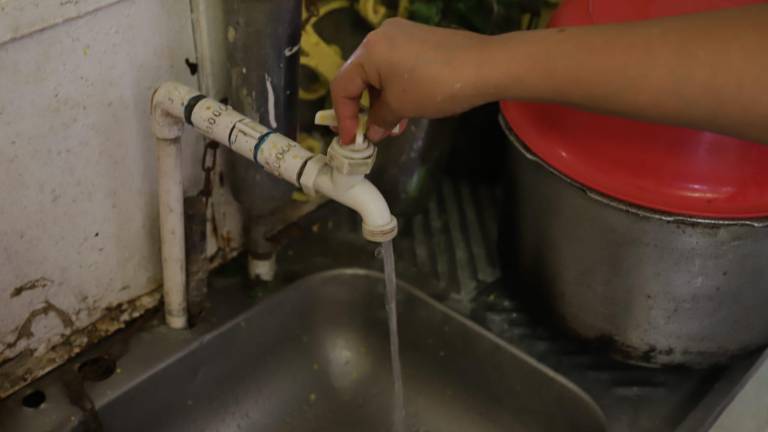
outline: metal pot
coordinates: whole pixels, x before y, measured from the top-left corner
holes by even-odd
[[[521,281],[528,292],[543,300],[568,329],[583,337],[608,342],[616,355],[632,362],[655,365],[679,364],[703,366],[724,362],[730,357],[768,343],[768,220],[724,220],[702,219],[659,213],[614,200],[587,188],[562,175],[530,152],[517,138],[502,117],[501,121],[513,146],[509,152],[502,254],[516,281]]]

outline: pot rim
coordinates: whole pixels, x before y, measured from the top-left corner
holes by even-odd
[[[609,196],[588,187],[563,174],[534,154],[516,134],[503,115],[499,114],[498,118],[502,129],[509,140],[519,152],[523,154],[528,160],[539,164],[551,173],[584,192],[587,196],[601,203],[620,210],[641,216],[668,222],[696,224],[703,224],[713,226],[747,226],[757,228],[768,227],[768,217],[760,218],[748,218],[722,219],[683,215],[664,212],[632,204]]]

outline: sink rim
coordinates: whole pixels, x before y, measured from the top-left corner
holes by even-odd
[[[141,329],[130,342],[132,346],[118,364],[123,366],[124,371],[103,382],[84,382],[83,386],[97,412],[144,381],[168,367],[174,367],[174,363],[218,335],[247,320],[250,314],[258,314],[259,310],[285,293],[301,289],[304,284],[319,280],[350,276],[359,276],[383,280],[383,272],[352,266],[314,272],[281,285],[278,290],[255,302],[244,290],[224,289],[210,292],[211,298],[210,319],[202,322],[196,327],[181,331],[169,329],[163,325]],[[0,426],[8,425],[10,430],[23,425],[31,426],[35,430],[45,430],[36,427],[28,412],[17,402],[32,389],[41,389],[49,395],[46,415],[56,420],[50,430],[75,427],[86,415],[70,403],[61,388],[61,380],[65,369],[76,367],[85,360],[108,352],[110,342],[118,335],[112,335],[49,373],[0,402]],[[585,391],[566,378],[518,348],[471,320],[446,306],[403,278],[398,278],[398,287],[423,302],[472,331],[484,337],[509,354],[517,357],[572,393],[574,397],[584,402],[584,409],[603,425],[607,425],[607,419],[602,409]],[[160,350],[148,353],[148,349],[160,342]],[[379,290],[376,284],[368,284],[366,289]],[[227,297],[240,297],[228,302],[219,301]],[[78,422],[72,423],[72,417],[77,417]]]

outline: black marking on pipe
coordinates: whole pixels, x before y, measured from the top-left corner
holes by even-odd
[[[302,164],[297,172],[296,180],[296,184],[300,185],[301,188],[301,179],[303,175],[307,165],[310,160],[314,158],[314,156],[310,156],[303,161]]]
[[[254,146],[253,153],[253,160],[257,162],[257,155],[261,147],[271,135],[272,135],[276,132],[269,130],[260,136]]]
[[[202,94],[198,94],[198,95],[191,97],[188,101],[184,108],[184,118],[186,123],[193,126],[192,119],[192,114],[199,102],[206,98],[206,96]]]
[[[234,132],[238,124],[239,124],[245,121],[247,119],[243,119],[236,121],[232,126],[228,134],[227,141],[228,146],[231,148],[234,144],[232,138]]]

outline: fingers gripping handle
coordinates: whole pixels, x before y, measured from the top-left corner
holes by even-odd
[[[355,143],[351,146],[360,149],[367,147],[365,135],[367,130],[368,116],[367,112],[360,112],[358,119],[358,125]],[[315,124],[330,127],[338,127],[338,120],[334,110],[330,109],[328,110],[322,110],[317,112],[315,118]],[[392,131],[392,135],[397,135],[401,132],[399,124]]]

